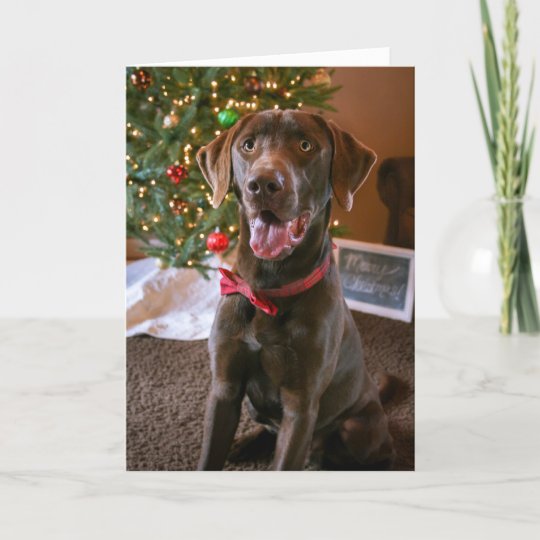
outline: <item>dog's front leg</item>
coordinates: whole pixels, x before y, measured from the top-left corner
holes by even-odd
[[[238,425],[244,391],[240,384],[217,380],[214,376],[206,408],[204,425],[202,450],[198,470],[221,470],[224,465]]]
[[[249,350],[241,341],[229,339],[230,331],[224,331],[222,327],[225,318],[221,317],[216,319],[210,338],[209,345],[212,377],[210,391],[206,406],[203,433],[203,442],[201,454],[198,466],[198,470],[221,470],[224,465],[234,437],[239,421],[241,406],[245,391],[246,379],[246,368],[249,357]]]
[[[283,415],[277,439],[274,460],[272,466],[272,470],[302,470],[308,455],[318,414],[319,402],[309,398],[301,397],[290,392],[282,392]]]

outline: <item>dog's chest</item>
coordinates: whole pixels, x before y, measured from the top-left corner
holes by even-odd
[[[253,353],[249,368],[249,378],[255,385],[259,385],[264,388],[264,392],[279,393],[279,389],[285,380],[290,380],[293,373],[298,370],[298,357],[296,351],[291,347],[287,325],[278,319],[270,319],[265,315],[261,317],[255,317],[244,329],[242,340]]]
[[[258,350],[253,355],[248,367],[248,374],[246,382],[246,392],[250,405],[249,409],[252,416],[257,421],[266,424],[278,425],[282,415],[281,388],[290,377],[290,368],[295,357],[294,353],[283,348],[264,346],[257,341]]]
[[[246,344],[251,351],[257,352],[263,349],[269,350],[288,342],[289,340],[289,330],[288,326],[283,318],[279,316],[271,317],[256,309],[254,316],[245,323],[241,333],[240,339]]]
[[[244,330],[242,337],[242,341],[246,344],[251,351],[256,352],[261,350],[262,346],[260,342],[257,337],[254,326],[250,323]]]

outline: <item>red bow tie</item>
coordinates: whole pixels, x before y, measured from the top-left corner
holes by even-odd
[[[255,291],[249,286],[249,284],[236,274],[223,268],[218,268],[222,276],[220,283],[222,296],[239,293],[248,299],[250,303],[270,316],[275,316],[278,310],[276,305],[269,298],[287,297],[296,295],[311,288],[324,277],[330,265],[331,259],[331,254],[328,255],[320,266],[319,266],[305,278],[298,280],[275,289],[263,289]]]

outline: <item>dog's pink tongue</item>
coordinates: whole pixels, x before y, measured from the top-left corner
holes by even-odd
[[[251,234],[250,245],[255,254],[261,258],[273,259],[278,256],[289,243],[289,237],[288,222],[281,222],[273,216],[263,213],[251,222]]]

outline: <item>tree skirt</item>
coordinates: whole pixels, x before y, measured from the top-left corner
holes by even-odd
[[[205,279],[197,270],[171,268],[164,270],[158,269],[155,264],[155,259],[147,258],[132,263],[127,266],[127,288],[126,299],[127,321],[127,337],[144,334],[166,339],[185,340],[196,340],[208,338],[220,296],[219,291],[219,272],[210,272],[210,280]],[[227,266],[216,258],[208,261],[209,267]]]

